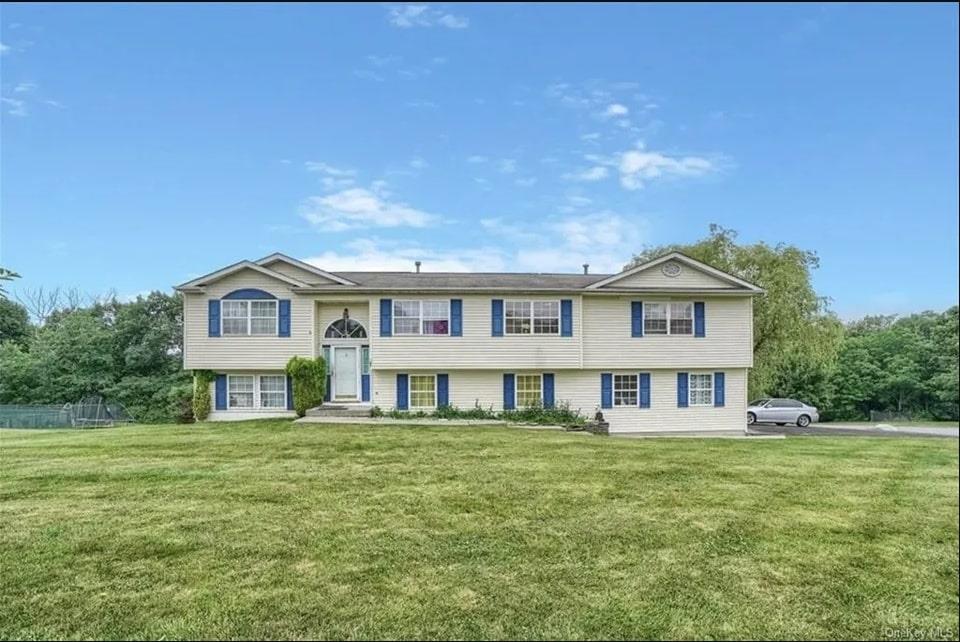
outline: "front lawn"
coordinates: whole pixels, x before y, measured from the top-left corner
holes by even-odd
[[[422,428],[311,425],[267,422],[140,427],[81,431],[0,431],[0,638],[688,638],[860,638],[921,631],[958,636],[958,441],[809,438],[777,440],[635,440],[502,428]]]

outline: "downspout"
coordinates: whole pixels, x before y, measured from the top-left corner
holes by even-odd
[[[578,295],[579,309],[579,317],[580,319],[578,335],[579,349],[579,369],[583,370],[584,364],[584,349],[583,342],[585,319],[585,315],[583,301],[583,294]]]

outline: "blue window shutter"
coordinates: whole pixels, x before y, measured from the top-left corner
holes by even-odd
[[[639,373],[639,395],[638,404],[640,408],[650,408],[651,396],[651,380],[650,373]]]
[[[220,300],[216,299],[212,299],[208,301],[208,337],[220,337],[220,311],[221,309]]]
[[[542,382],[543,404],[544,408],[553,408],[555,404],[554,381],[554,373],[544,373],[542,376]]]
[[[227,410],[227,378],[225,374],[217,374],[215,381],[215,410]]]
[[[380,336],[384,337],[388,337],[392,336],[392,299],[380,299]]]
[[[292,378],[288,375],[286,378],[286,406],[287,410],[294,410],[293,389],[293,385]]]
[[[283,337],[289,337],[291,333],[291,324],[290,303],[290,299],[280,299],[278,305],[278,336]]]
[[[573,319],[572,300],[568,299],[563,299],[560,303],[560,308],[561,315],[560,324],[561,336],[566,337],[571,337],[572,333]]]
[[[514,374],[506,373],[503,376],[503,406],[504,410],[513,410],[515,407],[515,379]]]
[[[366,402],[370,401],[370,374],[362,374],[361,377],[361,401]]]
[[[447,374],[436,374],[437,382],[437,407],[449,405],[449,378]]]
[[[396,385],[397,392],[396,407],[399,410],[404,410],[408,409],[408,374],[397,374]]]
[[[492,299],[491,312],[492,332],[492,336],[503,336],[504,331],[503,324],[503,299]]]
[[[631,301],[631,337],[643,337],[643,305],[642,301]]]
[[[725,404],[725,372],[714,372],[714,407],[723,407]]]
[[[684,372],[677,372],[677,407],[688,407],[688,373]]]
[[[612,390],[612,373],[601,373],[601,408],[611,408],[613,399]]]
[[[704,302],[694,302],[694,333],[695,337],[705,337],[705,306]]]
[[[451,336],[462,336],[462,299],[451,299],[450,304],[450,313],[451,317],[450,321],[451,325],[450,332]]]

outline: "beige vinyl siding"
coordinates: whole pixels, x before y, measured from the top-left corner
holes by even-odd
[[[467,295],[460,297],[463,301],[463,336],[401,336],[379,337],[379,314],[380,296],[370,300],[371,342],[371,358],[375,368],[386,369],[443,367],[449,369],[560,368],[580,367],[580,341],[581,310],[579,296],[485,295]],[[491,302],[493,298],[556,301],[566,297],[573,300],[573,336],[513,335],[494,337],[491,333]],[[441,297],[406,295],[383,297],[397,299],[417,298],[436,299]]]
[[[335,285],[335,281],[328,279],[304,269],[290,264],[284,261],[278,260],[263,266],[271,270],[306,283],[314,285]]]
[[[601,373],[605,372],[626,373],[647,372],[651,374],[651,408],[622,407],[603,409],[604,416],[610,423],[612,432],[743,432],[745,428],[746,406],[746,368],[688,369],[691,373],[721,371],[725,373],[725,407],[677,407],[677,369],[644,369],[625,368],[601,370],[552,370],[555,377],[555,403],[569,402],[571,408],[590,418],[600,406]],[[451,406],[467,409],[477,404],[499,410],[503,409],[503,371],[477,370],[409,370],[374,371],[373,376],[373,403],[384,409],[394,408],[396,400],[396,376],[399,371],[409,374],[447,373]],[[517,369],[515,373],[540,373],[534,369]]]
[[[585,315],[583,340],[584,368],[612,368],[642,364],[647,368],[752,367],[752,299],[748,296],[703,297],[677,296],[672,298],[653,296],[594,296],[584,296],[583,303]],[[671,301],[704,301],[706,337],[668,335],[648,335],[636,338],[631,336],[631,303],[634,299],[648,302]]]
[[[643,288],[647,287],[668,288],[716,288],[729,289],[736,286],[728,282],[686,265],[681,265],[682,269],[681,273],[675,277],[669,277],[663,274],[661,270],[662,265],[657,265],[609,284],[607,288]]]
[[[286,284],[253,270],[242,270],[206,287],[206,292],[202,294],[184,293],[184,341],[185,351],[184,368],[189,369],[209,369],[222,372],[226,369],[283,369],[292,355],[313,356],[313,297],[294,294]],[[281,299],[291,299],[291,337],[266,336],[234,336],[208,337],[208,299],[219,298],[235,290],[247,288],[261,289]]]

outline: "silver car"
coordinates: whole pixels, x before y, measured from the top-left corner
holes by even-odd
[[[764,422],[784,425],[788,423],[793,423],[800,427],[806,427],[812,422],[819,422],[819,413],[817,408],[796,400],[780,398],[765,398],[751,402],[747,409],[747,425]]]

